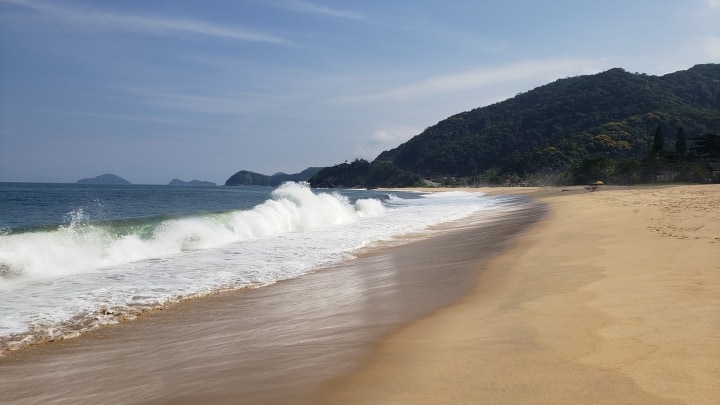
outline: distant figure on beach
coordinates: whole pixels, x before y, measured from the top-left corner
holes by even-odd
[[[599,189],[599,186],[604,184],[604,182],[599,180],[595,182],[585,187],[585,188],[590,190],[591,192],[596,191]]]

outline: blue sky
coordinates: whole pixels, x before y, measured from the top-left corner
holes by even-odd
[[[167,184],[172,178],[208,180],[221,184],[236,171],[246,169],[262,173],[297,172],[309,166],[327,166],[360,157],[370,160],[450,115],[503,100],[559,78],[594,73],[618,66],[630,71],[659,75],[705,63],[720,63],[720,0],[605,0],[389,1],[277,0],[161,1],[0,0],[0,181],[67,182],[111,172],[139,184]]]

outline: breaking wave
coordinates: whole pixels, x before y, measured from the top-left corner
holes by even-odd
[[[20,278],[41,279],[61,277],[77,273],[84,273],[133,262],[164,257],[186,251],[213,248],[245,240],[271,237],[289,233],[352,223],[359,218],[381,215],[385,208],[377,199],[361,199],[351,204],[347,197],[334,193],[313,193],[307,184],[286,183],[272,192],[272,198],[248,210],[234,211],[170,217],[166,216],[104,222],[91,222],[81,208],[70,213],[71,223],[52,229],[32,229],[0,236],[0,281]]]

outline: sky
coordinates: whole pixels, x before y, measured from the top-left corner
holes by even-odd
[[[705,63],[720,63],[720,0],[445,0],[441,1],[343,0],[124,0],[0,0],[0,181],[72,183],[79,179],[111,172],[136,184],[168,184],[172,179],[212,181],[221,184],[240,169],[266,174],[295,173],[311,166],[329,166],[359,158],[371,160],[451,115],[498,102],[561,78],[597,73],[617,66],[631,72],[660,75]]]

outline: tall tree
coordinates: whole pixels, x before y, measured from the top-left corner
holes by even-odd
[[[661,127],[658,126],[655,132],[655,134],[653,144],[651,151],[655,154],[662,154],[664,151],[664,140]]]
[[[684,129],[681,127],[679,127],[676,137],[675,146],[675,151],[680,159],[682,159],[686,156],[687,150],[687,141],[684,133]]]

